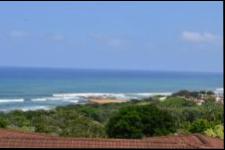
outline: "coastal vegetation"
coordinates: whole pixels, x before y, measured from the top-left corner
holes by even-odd
[[[106,130],[107,134],[109,137],[118,138],[140,138],[144,136],[151,136],[164,135],[175,132],[176,130],[175,121],[173,117],[167,111],[158,109],[155,105],[151,104],[153,105],[139,105],[126,107],[119,110],[119,112],[112,116],[106,126]]]
[[[159,96],[137,100],[132,100],[127,102],[121,103],[93,104],[61,106],[51,110],[44,110],[28,111],[24,112],[19,110],[8,112],[4,112],[0,113],[0,128],[6,128],[45,133],[61,136],[72,137],[83,137],[118,138],[140,138],[172,134],[182,134],[201,133],[213,137],[224,138],[224,106],[214,100],[211,92],[205,92],[205,101],[200,105],[196,104],[192,99],[198,97],[204,92],[195,92],[181,91],[170,96],[161,101]]]

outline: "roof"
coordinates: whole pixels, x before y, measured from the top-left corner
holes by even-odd
[[[14,130],[4,129],[0,129],[0,147],[3,148],[7,147],[8,148],[224,148],[224,144],[223,140],[215,138],[206,137],[200,134],[196,134],[185,136],[167,136],[155,137],[140,139],[112,139],[90,138],[70,138],[64,137],[52,136],[45,134],[18,131]]]

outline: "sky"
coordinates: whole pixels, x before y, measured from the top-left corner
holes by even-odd
[[[98,69],[143,70],[180,71],[215,72],[223,72],[223,2],[139,2],[134,2],[0,2],[0,66],[35,67],[48,67]]]

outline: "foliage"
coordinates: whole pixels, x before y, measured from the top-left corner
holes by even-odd
[[[185,90],[181,90],[177,92],[172,94],[172,96],[179,96],[189,98],[199,98],[203,95],[206,96],[210,96],[214,95],[214,92],[212,91],[191,91]]]
[[[221,124],[216,125],[214,128],[210,128],[203,132],[207,135],[213,137],[217,137],[223,139],[224,139],[224,126]]]
[[[143,135],[142,130],[143,126],[142,121],[138,113],[138,112],[132,110],[128,112],[127,110],[121,110],[118,115],[113,116],[109,121],[107,125],[107,129],[106,131],[109,137],[120,138],[141,138]]]
[[[192,92],[187,90],[181,90],[177,92],[171,95],[174,96],[182,96],[188,98],[193,97],[197,98],[199,95],[199,93],[195,91]]]
[[[160,102],[159,105],[159,106],[164,107],[174,108],[175,107],[189,107],[196,106],[196,104],[192,101],[187,100],[183,98],[175,97],[170,97],[164,101]]]
[[[210,128],[204,131],[204,133],[208,136],[212,137],[216,137],[216,133],[214,132],[213,128]]]
[[[207,101],[203,104],[202,109],[204,115],[203,117],[208,120],[211,121],[217,122],[219,123],[223,123],[224,121],[224,110],[223,105],[216,103],[215,102],[213,99],[207,99],[209,100],[205,100]]]
[[[106,127],[106,132],[108,133],[109,137],[120,138],[139,138],[145,136],[161,135],[165,135],[175,131],[175,127],[173,118],[172,117],[168,112],[158,109],[156,106],[152,105],[141,105],[137,106],[134,106],[126,107],[122,109],[110,119]]]
[[[8,124],[7,120],[1,117],[0,118],[0,128],[6,128]]]
[[[216,133],[216,137],[218,137],[222,139],[224,139],[224,126],[220,124],[221,125],[216,125],[214,128],[214,132]]]
[[[190,132],[195,133],[201,133],[205,131],[207,129],[211,127],[211,125],[207,120],[203,119],[199,119],[195,121],[194,121],[191,126],[189,130]]]
[[[158,96],[141,100],[131,100],[130,102],[122,103],[114,103],[101,105],[97,104],[74,105],[62,106],[51,110],[21,111],[13,111],[5,113],[0,113],[0,128],[12,128],[22,130],[47,133],[53,135],[77,137],[107,137],[130,138],[140,138],[146,136],[165,135],[176,132],[178,134],[201,133],[205,133],[212,136],[222,137],[223,130],[219,127],[215,126],[219,124],[223,127],[224,119],[224,110],[223,105],[216,103],[213,97],[208,96],[206,101],[200,106],[184,96],[192,96],[196,95],[188,91],[182,91],[173,95],[162,101],[160,101]],[[200,91],[199,93],[208,95],[213,94],[208,91]]]

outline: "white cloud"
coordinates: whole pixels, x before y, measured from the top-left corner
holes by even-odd
[[[12,30],[9,34],[10,37],[20,38],[23,37],[27,37],[29,34],[27,32],[19,30]]]
[[[185,31],[182,34],[182,39],[188,42],[195,43],[210,43],[215,42],[217,38],[216,35],[214,35],[211,33],[206,32],[202,33],[197,32]]]

